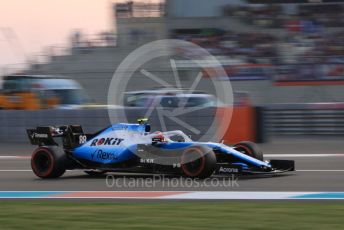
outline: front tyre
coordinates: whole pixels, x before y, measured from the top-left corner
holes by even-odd
[[[215,153],[211,150],[206,148],[200,147],[191,147],[187,149],[182,153],[181,164],[181,168],[184,175],[188,177],[194,178],[198,178],[202,179],[210,177],[213,173],[216,167],[216,158]]]
[[[68,160],[65,153],[61,148],[54,146],[42,146],[44,147],[39,147],[33,152],[31,160],[31,167],[35,175],[41,178],[47,179],[50,178],[56,178],[61,176],[65,173]]]
[[[263,154],[261,150],[258,146],[258,145],[252,142],[248,141],[243,141],[234,145],[234,148],[238,151],[244,154],[259,160],[261,161],[265,160],[263,158]]]

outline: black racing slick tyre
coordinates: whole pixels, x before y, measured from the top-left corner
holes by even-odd
[[[191,147],[187,149],[182,153],[181,162],[181,168],[183,173],[186,177],[203,179],[206,178],[210,177],[213,173],[216,167],[216,158],[215,153],[211,150],[206,148],[200,147]]]
[[[31,167],[35,175],[41,178],[47,179],[50,178],[57,178],[61,176],[65,173],[68,161],[67,157],[65,153],[61,148],[54,146],[43,146],[37,148],[33,153],[31,159]]]
[[[234,145],[234,148],[238,151],[244,153],[244,154],[252,157],[261,161],[263,161],[263,154],[261,150],[258,145],[252,142],[248,141],[243,141]]]

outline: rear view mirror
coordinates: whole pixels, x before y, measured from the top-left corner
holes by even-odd
[[[145,132],[148,132],[148,134],[151,130],[151,126],[148,124],[146,124],[145,127]]]

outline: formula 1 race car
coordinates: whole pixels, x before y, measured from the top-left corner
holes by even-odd
[[[276,160],[264,161],[262,153],[256,144],[247,141],[241,142],[231,147],[220,143],[204,142],[194,142],[185,134],[181,131],[155,132],[150,132],[151,127],[144,118],[136,124],[121,123],[113,125],[94,134],[85,134],[80,125],[74,125],[39,127],[35,129],[28,129],[27,133],[31,143],[39,147],[32,153],[31,166],[34,173],[40,178],[56,178],[62,176],[66,170],[80,169],[91,175],[97,175],[109,172],[125,172],[148,173],[175,174],[193,178],[207,178],[214,174],[273,174],[290,171],[294,171],[294,161],[286,160]]]

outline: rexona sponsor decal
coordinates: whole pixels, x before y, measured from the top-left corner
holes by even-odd
[[[94,139],[91,143],[90,146],[94,146],[109,145],[120,145],[120,143],[125,139],[117,138],[102,138],[98,139]]]
[[[105,160],[115,160],[117,159],[117,155],[113,153],[109,152],[106,152],[100,149],[98,150],[97,150],[91,154],[92,159],[96,159],[94,158]]]

